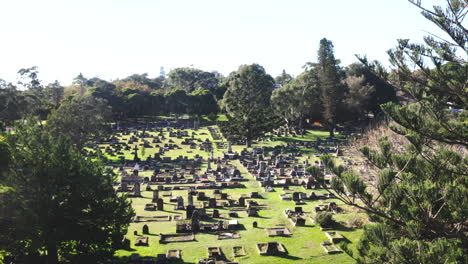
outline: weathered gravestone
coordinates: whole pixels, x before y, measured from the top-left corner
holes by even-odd
[[[217,209],[213,210],[213,214],[212,217],[215,218],[219,218],[220,217],[219,210],[215,210]]]
[[[188,205],[186,208],[186,219],[191,219],[192,216],[195,209],[195,206],[191,205]]]
[[[193,196],[190,192],[188,195],[188,204],[189,206],[193,206]]]
[[[162,198],[159,198],[157,201],[157,210],[162,211],[164,210],[164,202]]]
[[[141,196],[140,183],[138,182],[136,182],[134,186],[134,195],[135,197],[139,197]]]
[[[184,201],[182,196],[178,196],[177,199],[177,203],[176,210],[184,210]]]
[[[142,229],[142,233],[145,234],[149,234],[149,229],[148,225],[144,224],[146,225],[143,225]]]
[[[152,202],[156,203],[158,201],[159,197],[159,192],[158,190],[154,190],[153,193],[153,195]]]
[[[216,206],[216,198],[210,198],[209,201],[209,208],[215,208]]]
[[[240,197],[239,200],[239,206],[241,207],[245,207],[246,206],[245,203],[245,197]]]

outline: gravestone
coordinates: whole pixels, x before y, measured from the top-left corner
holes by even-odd
[[[148,225],[144,224],[146,225],[143,225],[142,229],[142,233],[145,234],[149,234],[149,229]]]
[[[213,210],[213,216],[211,217],[215,218],[219,218],[220,217],[219,210],[215,210],[217,209]]]
[[[211,208],[215,208],[216,206],[216,198],[210,198],[209,201],[209,207]]]
[[[199,231],[200,225],[200,216],[198,210],[194,210],[192,214],[191,221],[192,227],[192,231],[196,232]]]
[[[164,202],[162,198],[159,198],[157,201],[157,210],[162,211],[164,210]]]
[[[239,206],[241,207],[245,207],[245,197],[240,197],[239,200]]]
[[[136,182],[134,186],[134,196],[136,197],[140,197],[141,195],[140,185],[139,182]]]
[[[158,190],[154,190],[153,193],[153,195],[152,202],[156,203],[158,201],[159,197],[159,192]]]
[[[128,191],[128,187],[127,183],[123,182],[121,182],[121,191],[123,192],[127,192]]]
[[[192,216],[195,209],[195,206],[191,205],[188,205],[186,208],[186,219],[191,219]]]
[[[177,199],[177,205],[176,210],[184,210],[184,201],[182,196],[178,196]]]
[[[193,206],[193,196],[190,192],[188,195],[188,204],[189,206]]]
[[[247,210],[247,213],[249,217],[254,217],[258,216],[257,211],[257,210],[251,207],[250,206]]]
[[[255,220],[252,224],[253,228],[257,228],[258,226],[258,224]]]

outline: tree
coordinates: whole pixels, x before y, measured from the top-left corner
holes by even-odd
[[[468,165],[467,150],[468,142],[467,106],[468,98],[466,90],[468,66],[466,60],[466,31],[462,22],[467,10],[467,0],[447,0],[447,9],[437,6],[431,11],[421,6],[420,1],[413,3],[422,9],[422,15],[440,27],[448,36],[449,41],[439,36],[437,40],[432,36],[424,38],[425,44],[413,44],[406,40],[399,40],[397,47],[389,52],[391,62],[395,69],[399,82],[394,84],[411,99],[404,106],[391,102],[382,105],[383,112],[394,121],[390,127],[400,139],[399,143],[383,136],[379,141],[377,149],[366,146],[360,148],[362,152],[380,171],[375,189],[371,188],[355,173],[335,164],[329,155],[322,157],[322,161],[334,175],[331,185],[337,196],[342,202],[366,210],[376,224],[367,225],[357,247],[359,254],[356,259],[361,263],[467,263],[468,228],[466,220],[468,209],[468,184],[467,177]]]
[[[182,89],[189,93],[201,87],[215,94],[215,91],[218,85],[218,80],[214,73],[206,72],[198,69],[188,68],[177,68],[170,71],[168,75],[168,84],[174,88],[178,89]]]
[[[0,121],[7,123],[12,124],[14,120],[20,119],[26,107],[26,103],[22,95],[13,84],[6,82],[0,79]]]
[[[33,122],[28,121],[29,125],[18,127],[14,133],[7,136],[8,147],[10,156],[8,166],[0,179],[0,184],[12,189],[6,194],[0,194],[0,223],[2,227],[0,234],[0,250],[4,250],[9,256],[22,263],[39,263],[45,258],[47,264],[67,263],[105,263],[112,258],[118,241],[122,239],[134,214],[129,203],[124,196],[118,196],[112,186],[114,179],[113,173],[105,172],[100,164],[83,157],[70,140],[63,136],[54,137]]]
[[[369,84],[366,84],[364,76],[347,76],[344,82],[347,86],[347,90],[343,102],[347,110],[347,120],[355,120],[362,117],[370,110],[371,106],[371,97],[375,90],[373,86]]]
[[[382,112],[380,105],[389,102],[397,102],[395,86],[389,82],[389,74],[383,66],[377,61],[370,62],[365,58],[358,58],[365,63],[353,63],[346,68],[346,72],[347,78],[354,77],[363,78],[361,85],[371,87],[374,89],[369,90],[370,94],[366,104],[365,105],[365,110],[372,112],[375,116]]]
[[[71,98],[61,104],[61,106],[50,115],[46,126],[49,132],[55,135],[67,135],[78,148],[81,149],[87,141],[96,136],[100,136],[104,130],[104,123],[110,116],[110,110],[107,104],[103,99],[97,98],[87,95],[83,96],[79,96],[75,98]]]
[[[284,86],[273,91],[272,96],[272,104],[276,114],[277,115],[284,120],[286,125],[289,130],[293,127],[297,126],[302,135],[304,118],[313,118],[320,119],[320,116],[316,114],[320,112],[320,104],[318,84],[316,76],[313,70],[310,70],[303,73]]]
[[[223,97],[223,105],[228,117],[229,121],[224,125],[223,129],[233,135],[246,141],[247,146],[251,146],[252,140],[270,131],[273,127],[273,118],[270,100],[273,88],[274,82],[273,78],[265,72],[264,68],[256,63],[251,65],[244,65],[240,67],[238,71],[230,76],[229,83],[229,87]]]
[[[278,76],[275,78],[275,82],[284,86],[285,85],[289,83],[293,80],[293,77],[289,74],[283,69],[282,74]]]
[[[333,43],[325,38],[320,41],[320,46],[318,52],[318,63],[314,65],[318,76],[321,93],[320,97],[322,102],[323,116],[322,118],[324,123],[328,128],[330,132],[330,136],[334,137],[334,130],[340,118],[340,108],[344,95],[344,86],[341,82],[339,60],[336,60],[334,56]]]
[[[217,114],[218,110],[218,105],[212,94],[207,90],[201,88],[194,91],[188,95],[188,102],[189,102],[187,111],[191,116],[195,117],[195,123],[194,128],[197,129],[199,120],[202,115],[208,115],[212,113]]]
[[[178,119],[181,115],[186,113],[187,112],[188,102],[188,96],[185,90],[179,89],[175,89],[165,94],[165,98],[166,108],[169,113],[172,113],[176,115],[176,119]]]

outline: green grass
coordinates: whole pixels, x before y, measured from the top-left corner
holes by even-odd
[[[175,233],[175,221],[146,223],[150,231],[148,247],[140,246],[134,246],[135,237],[132,233],[136,230],[141,234],[144,223],[130,223],[127,236],[131,243],[131,250],[118,250],[115,256],[124,261],[134,252],[144,256],[154,257],[158,254],[166,253],[167,249],[180,249],[184,263],[197,263],[198,258],[207,258],[207,247],[221,247],[227,260],[246,264],[277,263],[356,263],[353,259],[345,253],[333,255],[327,255],[319,244],[328,240],[324,232],[322,231],[307,218],[305,227],[294,227],[283,213],[286,208],[294,209],[295,205],[290,201],[282,201],[279,196],[284,191],[280,188],[275,188],[275,192],[265,193],[254,178],[240,165],[239,161],[232,161],[241,171],[242,175],[248,178],[244,188],[222,190],[228,193],[231,199],[237,199],[242,194],[246,194],[250,192],[259,192],[264,199],[256,199],[260,204],[265,205],[266,209],[259,212],[259,217],[247,217],[246,212],[239,212],[239,218],[235,218],[245,229],[239,231],[241,239],[234,239],[218,240],[215,234],[200,233],[196,235],[196,241],[179,243],[159,244],[159,233]],[[137,215],[144,216],[153,216],[182,215],[185,219],[185,211],[177,211],[173,210],[175,203],[169,203],[169,197],[163,197],[165,204],[165,211],[150,212],[144,210],[144,205],[151,202],[152,192],[142,191],[142,198],[130,198]],[[255,244],[270,241],[277,241],[282,243],[288,252],[287,256],[280,257],[270,256],[260,256]],[[358,213],[342,204],[337,200],[326,200],[325,202],[315,201],[309,201],[302,206],[304,211],[310,215],[314,215],[313,210],[316,205],[333,201],[345,208],[346,213],[335,215],[336,219],[343,222]],[[311,131],[303,137],[276,138],[272,141],[263,142],[253,145],[272,147],[286,144],[282,139],[299,140],[313,140],[318,137],[326,137],[329,133],[321,131]],[[167,152],[164,156],[170,156],[174,158],[180,155],[191,157],[198,153],[207,159],[209,153],[197,150],[190,150],[188,146],[180,145],[181,139],[171,138],[184,149]],[[286,225],[294,234],[289,237],[268,237],[264,228],[273,227],[280,224]],[[355,244],[363,230],[359,229],[351,229],[340,225],[339,232],[352,243],[348,247],[355,251]],[[232,250],[233,246],[245,246],[246,256],[235,258]],[[198,137],[204,140],[208,138],[212,140],[209,130],[205,127],[198,130]],[[173,196],[182,195],[187,206],[187,191],[172,191]],[[301,187],[294,187],[287,192],[300,191],[308,193],[311,191]],[[152,155],[158,150],[155,148],[146,148],[146,155]],[[214,156],[220,156],[225,149],[215,149]],[[219,209],[221,215],[227,215],[229,208]],[[306,154],[301,159],[309,158],[312,162],[316,157]],[[124,153],[127,159],[132,159],[133,155],[129,151]],[[153,171],[147,171],[139,174],[143,176],[150,176]],[[232,150],[239,151],[245,147],[235,145]],[[212,197],[213,190],[204,190],[207,195]],[[255,220],[258,224],[258,229],[251,226]],[[199,202],[194,198],[195,206]],[[323,189],[315,192],[325,192]],[[188,149],[193,153],[187,153]],[[143,191],[146,186],[142,186]],[[210,213],[211,209],[206,209]]]

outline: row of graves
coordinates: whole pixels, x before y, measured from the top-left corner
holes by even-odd
[[[237,220],[231,218],[238,218],[240,212],[246,212],[248,217],[253,217],[258,216],[258,211],[265,209],[258,201],[261,197],[257,192],[253,192],[246,194],[241,194],[238,199],[234,199],[227,193],[217,189],[212,192],[212,196],[208,196],[206,192],[192,188],[188,190],[187,205],[182,196],[173,197],[171,194],[167,195],[167,191],[153,190],[152,203],[146,205],[144,210],[153,211],[164,211],[164,196],[169,196],[170,202],[176,202],[174,209],[184,211],[184,217],[174,219],[176,227],[176,233],[159,233],[159,243],[165,244],[183,242],[196,241],[196,234],[201,233],[206,233],[215,234],[218,240],[233,239],[241,239],[239,230],[245,229]],[[208,258],[199,259],[198,263],[202,264],[213,263],[235,263],[233,262],[224,262],[224,255],[220,247],[207,247]],[[181,249],[170,249],[166,254],[160,255],[152,262],[148,258],[145,263],[165,263],[164,260],[181,260]],[[149,246],[149,236],[144,236],[150,233],[148,225],[144,224],[142,230],[142,235],[140,236],[137,231],[133,234],[137,236],[135,242],[135,246]],[[273,254],[280,253],[276,249],[284,250],[282,245],[271,244],[269,249],[262,244],[259,247],[260,254]],[[172,221],[168,216],[163,220],[157,217],[146,217],[136,216],[133,222]],[[246,253],[243,246],[234,246],[232,249],[236,257],[245,255]],[[276,231],[279,235],[286,235],[289,233],[281,233],[279,229],[285,230],[280,228],[277,230],[266,230],[274,236]],[[141,258],[134,257],[132,263],[143,263]],[[220,214],[220,209],[228,209],[226,214]],[[124,239],[127,248],[129,248],[129,239]],[[255,221],[253,227],[256,229],[257,225]]]
[[[207,135],[204,132],[198,133],[194,131],[189,131],[182,128],[165,127],[153,126],[141,131],[136,130],[136,128],[132,127],[114,129],[113,134],[106,138],[98,140],[94,143],[87,144],[84,151],[86,156],[97,156],[99,152],[107,154],[113,160],[117,160],[121,164],[129,161],[125,159],[125,153],[130,152],[133,156],[133,162],[143,162],[138,156],[139,152],[142,148],[149,149],[158,149],[153,156],[148,156],[145,161],[155,160],[158,161],[170,161],[170,157],[164,157],[165,153],[172,150],[178,150],[182,149],[184,144],[190,146],[190,150],[212,151],[212,147],[213,143],[207,138],[203,140],[197,137],[200,135]]]

